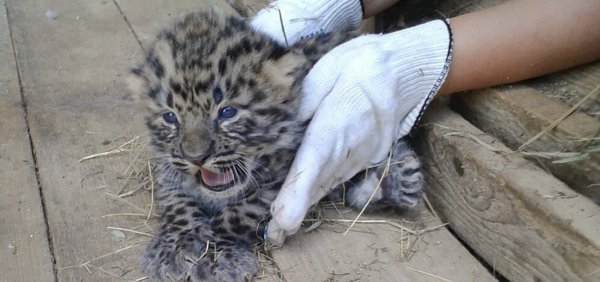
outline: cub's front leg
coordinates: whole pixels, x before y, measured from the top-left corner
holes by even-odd
[[[193,280],[204,281],[250,281],[258,269],[258,263],[252,248],[261,241],[263,230],[267,222],[267,217],[270,205],[275,196],[275,192],[265,191],[258,191],[241,202],[227,207],[211,220],[211,229],[216,245],[216,253],[209,257],[203,258],[193,274]]]
[[[162,217],[162,223],[159,231],[151,241],[142,257],[142,267],[144,272],[148,274],[151,278],[161,281],[178,281],[190,278],[199,261],[206,255],[208,243],[213,241],[212,232],[210,228],[210,219],[197,207],[197,203],[190,198],[188,199],[183,198],[178,203],[167,206]]]

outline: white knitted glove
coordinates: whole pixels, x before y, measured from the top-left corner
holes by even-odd
[[[272,218],[266,231],[266,236],[273,244],[282,244],[285,237],[297,231],[309,207],[317,202],[337,185],[349,179],[357,173],[385,159],[394,141],[408,134],[431,99],[437,92],[446,77],[451,58],[451,33],[448,23],[442,19],[385,35],[367,35],[356,38],[335,48],[318,61],[304,80],[300,113],[302,118],[312,118],[301,145],[281,191],[271,207]]]
[[[251,24],[254,28],[267,34],[281,44],[287,44],[291,45],[303,37],[308,37],[313,36],[319,33],[325,33],[339,31],[353,30],[358,28],[362,19],[363,14],[360,0],[337,0],[333,1],[325,0],[279,0],[271,3],[268,7],[263,9],[252,19]]]

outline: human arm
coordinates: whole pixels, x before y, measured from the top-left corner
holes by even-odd
[[[600,3],[596,0],[579,0],[573,1],[551,0],[542,1],[530,0],[514,0],[487,9],[463,15],[450,19],[454,40],[454,48],[452,64],[447,79],[439,93],[445,94],[519,81],[558,71],[600,59]]]

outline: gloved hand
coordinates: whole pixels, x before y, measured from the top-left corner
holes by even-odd
[[[452,42],[450,29],[447,21],[438,20],[385,35],[365,35],[349,41],[335,48],[319,60],[304,80],[301,103],[300,114],[303,119],[313,118],[309,126],[281,191],[271,207],[272,218],[266,230],[266,237],[274,244],[282,244],[285,236],[295,233],[300,226],[309,207],[317,202],[337,185],[349,179],[357,173],[386,159],[393,142],[409,133],[430,100],[437,92],[446,77],[450,63]]]
[[[263,9],[252,19],[251,24],[254,28],[268,35],[283,45],[287,44],[291,45],[303,37],[310,37],[320,33],[326,33],[338,31],[354,30],[358,28],[362,19],[363,14],[360,0],[337,0],[333,1],[321,0],[279,0],[271,3],[268,7]]]

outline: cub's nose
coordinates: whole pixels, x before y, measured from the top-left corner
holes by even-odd
[[[184,159],[192,163],[197,166],[201,166],[206,163],[206,161],[208,157],[208,155],[193,155],[185,154],[184,152]]]
[[[175,156],[186,160],[197,166],[202,166],[206,161],[209,156],[209,154],[208,153],[204,154],[192,152],[186,150],[179,144],[179,145],[174,147],[173,150],[173,155]]]

